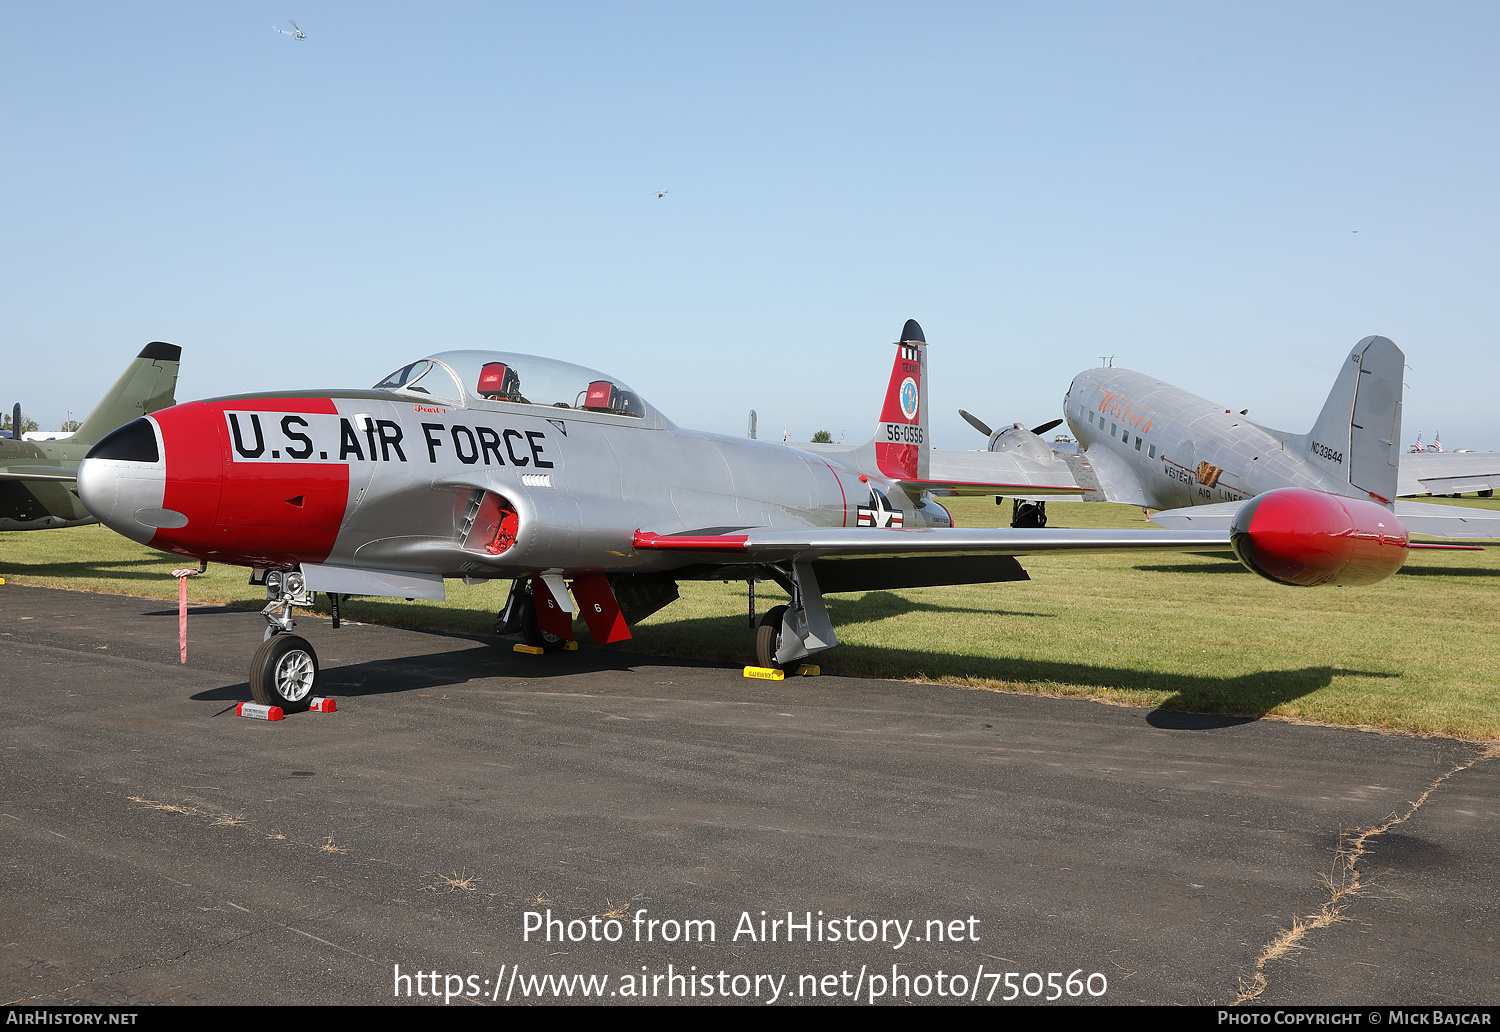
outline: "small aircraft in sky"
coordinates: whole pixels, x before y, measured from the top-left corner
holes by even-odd
[[[18,434],[12,439],[0,439],[0,530],[35,530],[82,525],[97,522],[78,498],[74,486],[77,468],[91,447],[111,431],[139,417],[173,405],[180,360],[180,347],[155,341],[146,346],[71,437],[53,441],[27,441]],[[20,406],[15,406],[14,425],[21,425]]]
[[[681,429],[618,378],[553,359],[506,352],[455,351],[411,361],[367,390],[293,391],[236,396],[178,405],[128,424],[97,443],[79,469],[79,494],[98,519],[129,538],[185,556],[264,570],[266,635],[252,662],[249,681],[256,702],[306,710],[319,678],[316,651],[293,627],[292,610],[327,592],[336,614],[340,594],[444,599],[446,579],[515,581],[500,623],[545,650],[567,644],[579,613],[599,645],[630,638],[629,626],[675,600],[680,579],[775,580],[792,600],[767,612],[757,631],[756,658],[762,667],[790,667],[838,643],[823,594],[1029,579],[1015,557],[1061,551],[1197,550],[1234,544],[1263,575],[1296,583],[1365,583],[1386,577],[1405,561],[1406,537],[1387,510],[1369,501],[1300,516],[1291,496],[1230,531],[960,529],[937,494],[1047,491],[1013,461],[1014,477],[971,481],[932,459],[925,392],[926,342],[919,324],[910,319],[902,330],[875,436],[864,445],[822,452]]]
[[[278,27],[273,25],[273,30],[279,33],[290,37],[297,40],[304,40],[307,38],[305,33],[298,27],[295,21],[289,19],[289,22],[292,26],[292,30],[282,30]]]
[[[1064,399],[1065,416],[1104,498],[1155,510],[1150,519],[1164,527],[1227,529],[1251,500],[1281,488],[1298,488],[1375,503],[1394,513],[1409,533],[1468,539],[1500,537],[1500,512],[1401,501],[1400,465],[1403,460],[1400,447],[1403,353],[1388,337],[1370,336],[1359,341],[1343,361],[1333,387],[1310,433],[1298,434],[1272,429],[1146,374],[1115,367],[1092,368],[1075,376]]]

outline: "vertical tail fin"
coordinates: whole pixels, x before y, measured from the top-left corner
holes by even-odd
[[[882,474],[895,480],[926,480],[928,476],[929,439],[927,407],[923,382],[926,342],[919,323],[909,319],[903,328],[875,438],[876,463]]]
[[[152,342],[145,347],[98,404],[81,423],[71,440],[80,443],[92,443],[111,431],[136,418],[175,404],[174,395],[179,368],[181,348],[168,343]]]
[[[1323,409],[1306,440],[1309,456],[1314,464],[1382,502],[1390,502],[1396,497],[1400,442],[1404,353],[1390,340],[1380,335],[1362,338],[1346,359]]]

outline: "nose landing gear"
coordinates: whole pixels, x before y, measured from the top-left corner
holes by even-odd
[[[292,605],[313,605],[315,594],[307,589],[301,572],[269,571],[265,580],[269,602],[261,612],[267,623],[266,636],[252,658],[249,673],[249,683],[254,700],[261,705],[280,707],[285,714],[308,710],[315,693],[319,670],[318,658],[312,645],[303,637],[290,633],[295,624],[292,618]]]

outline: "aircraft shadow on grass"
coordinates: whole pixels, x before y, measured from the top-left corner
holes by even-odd
[[[1254,575],[1236,560],[1212,563],[1181,563],[1138,565],[1132,569],[1143,572],[1196,575],[1210,574],[1215,575]]]
[[[826,607],[836,623],[850,624],[876,621],[918,612],[961,613],[1000,617],[1055,618],[1056,614],[1046,613],[944,605],[911,599],[891,591],[869,591],[857,597],[847,596],[825,597]]]
[[[1381,678],[1400,677],[1394,673],[1345,669],[1326,666],[1257,671],[1236,676],[1151,672],[1132,668],[1028,659],[1014,656],[983,657],[928,653],[921,656],[897,650],[851,645],[837,659],[837,673],[876,677],[914,677],[919,679],[976,678],[1018,682],[1047,690],[1050,685],[1076,685],[1108,690],[1144,690],[1172,693],[1145,717],[1152,726],[1184,730],[1204,730],[1257,721],[1275,707],[1299,699],[1329,686],[1335,677],[1350,676]]]

